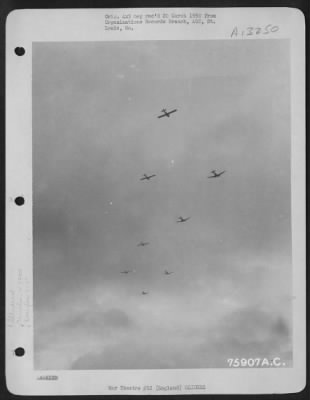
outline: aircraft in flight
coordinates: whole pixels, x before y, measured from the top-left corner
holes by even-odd
[[[125,270],[120,272],[122,274],[127,274],[135,272],[135,270]]]
[[[140,246],[138,247],[142,246],[143,247],[149,245],[149,242],[144,242],[142,241],[138,243],[137,246]]]
[[[143,295],[147,295],[149,293],[146,291],[142,291],[141,294]]]
[[[166,117],[170,117],[170,113],[171,114],[177,111],[177,109],[172,110],[168,112],[167,111],[166,109],[162,109],[161,112],[164,114],[159,115],[158,118]]]
[[[216,170],[212,170],[211,173],[213,174],[212,176],[208,176],[208,178],[217,178],[219,177],[227,171],[224,171],[217,173]]]
[[[184,218],[181,216],[179,216],[177,222],[177,223],[181,223],[185,222],[191,218],[191,217]]]
[[[164,273],[166,275],[170,275],[174,273],[173,271],[169,271],[165,270]]]
[[[140,177],[141,182],[143,180],[149,180],[157,175],[155,174],[149,175],[149,176],[146,174],[145,173],[141,179]]]

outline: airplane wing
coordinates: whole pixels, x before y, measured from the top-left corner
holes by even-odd
[[[161,118],[166,116],[166,114],[161,114],[163,115],[158,116],[158,118]]]
[[[146,177],[143,177],[139,179],[142,180],[140,181],[147,179]]]
[[[177,109],[175,109],[173,110],[168,112],[169,115],[177,111]]]

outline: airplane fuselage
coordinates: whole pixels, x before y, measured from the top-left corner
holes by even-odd
[[[141,179],[140,177],[140,180],[148,180],[148,181],[157,175],[154,174],[149,176],[148,177],[145,173],[144,175]]]
[[[180,223],[185,222],[190,219],[190,217],[186,218],[183,218],[181,216],[177,222]]]
[[[219,172],[221,173],[217,173],[214,171],[210,171],[214,174],[213,175],[208,177],[209,178],[217,178],[221,176],[221,175],[225,173],[225,171]]]
[[[168,112],[166,111],[168,110],[164,109],[162,111],[163,114],[159,115],[158,118],[166,117],[170,117],[170,113],[171,114],[177,111],[177,109],[172,110]]]

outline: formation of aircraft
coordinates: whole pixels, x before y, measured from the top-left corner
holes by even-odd
[[[149,180],[148,181],[157,175],[155,174],[149,175],[145,174],[144,173],[142,178],[140,178],[141,181],[145,180]]]
[[[142,246],[143,247],[149,245],[149,242],[144,242],[142,241],[137,244],[138,247]]]
[[[161,110],[162,114],[158,115],[158,118],[169,117],[173,113],[177,112],[179,110],[175,109],[168,111],[165,108]],[[207,177],[210,178],[218,178],[227,171],[224,171],[226,170],[219,172],[215,171],[217,170],[212,170],[211,173],[212,175]],[[139,179],[142,181],[146,180],[148,181],[157,176],[155,175],[157,174],[147,175],[145,172],[142,177]],[[189,220],[192,217],[185,217],[179,216],[176,222],[179,223],[183,223]],[[149,245],[149,242],[146,242],[142,241],[137,244],[137,246],[142,247]],[[119,273],[126,274],[127,274],[135,272],[135,270],[124,270]],[[164,270],[163,274],[167,276],[172,274],[175,272],[173,271]],[[148,291],[144,290],[140,293],[143,295],[148,295],[149,293]]]
[[[227,171],[224,171],[217,173],[216,170],[212,170],[211,173],[213,174],[212,176],[208,176],[208,178],[217,178],[219,177]]]
[[[168,112],[167,111],[166,109],[162,109],[161,112],[164,114],[159,115],[158,118],[169,117],[171,116],[169,115],[177,111],[177,109],[172,110]]]
[[[188,217],[184,218],[181,216],[179,216],[177,222],[177,223],[181,223],[185,222],[191,218],[192,217]]]

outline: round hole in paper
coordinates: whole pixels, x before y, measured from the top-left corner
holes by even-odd
[[[20,206],[24,205],[25,202],[24,197],[20,196],[19,196],[15,198],[15,201],[16,205]]]
[[[20,357],[24,356],[25,352],[24,348],[20,347],[19,347],[14,350],[14,354],[18,357]]]
[[[25,53],[25,49],[22,47],[16,47],[15,50],[14,49],[16,55],[19,56],[23,56]]]

